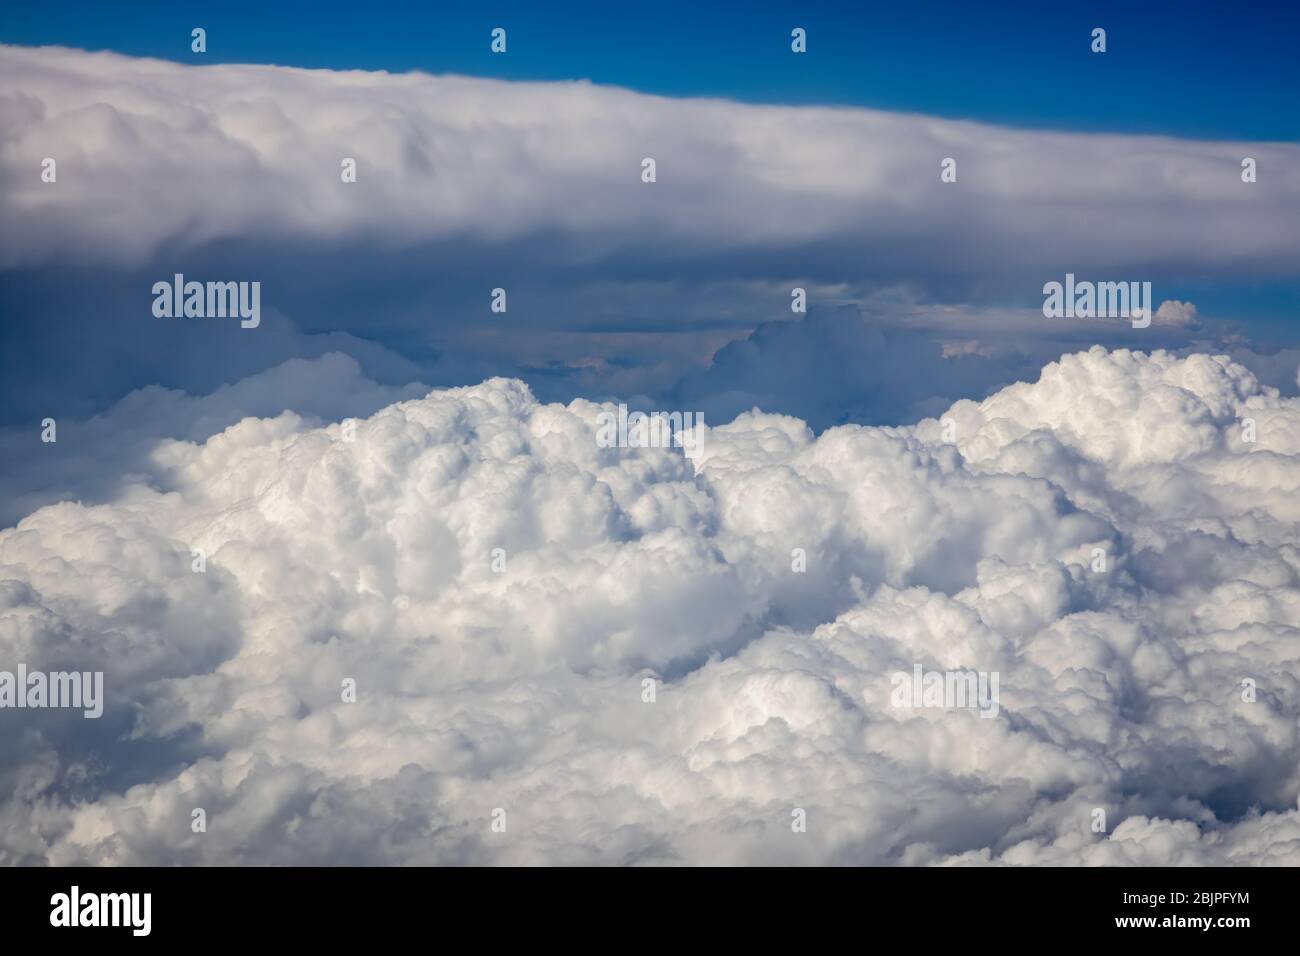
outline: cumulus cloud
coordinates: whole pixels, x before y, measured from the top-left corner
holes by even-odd
[[[1197,309],[1194,303],[1175,300],[1166,300],[1161,303],[1153,317],[1153,321],[1157,323],[1180,326],[1195,326],[1197,322]]]
[[[426,394],[428,388],[415,384],[399,387],[382,386],[366,377],[357,361],[342,353],[332,352],[315,359],[294,359],[201,396],[153,385],[132,391],[102,413],[85,420],[55,418],[55,442],[42,443],[32,427],[0,428],[0,458],[7,464],[0,476],[0,525],[9,526],[42,505],[67,499],[99,503],[115,496],[123,482],[164,480],[154,455],[161,439],[180,439],[201,442],[249,416],[273,417],[289,410],[311,426],[352,415],[368,415],[396,400]]]
[[[1015,342],[1015,352],[986,356],[968,342],[948,345],[928,331],[863,313],[854,306],[834,309],[813,308],[801,321],[782,320],[761,324],[751,335],[726,345],[713,356],[707,368],[687,373],[671,393],[672,403],[706,412],[710,420],[726,421],[751,408],[779,409],[804,419],[816,432],[835,424],[908,422],[942,410],[958,397],[982,396],[994,387],[1037,371],[1039,366],[1023,354],[1023,339]]]
[[[816,432],[840,423],[901,424],[941,412],[959,398],[981,399],[1000,386],[1037,375],[1042,366],[1064,355],[1100,342],[1126,342],[1188,355],[1224,349],[1234,361],[1250,370],[1259,381],[1287,395],[1296,394],[1300,352],[1293,349],[1265,350],[1228,331],[1217,335],[1199,320],[1194,303],[1166,300],[1158,309],[1151,327],[1139,330],[1112,319],[1046,319],[1039,309],[999,309],[928,305],[881,294],[858,306],[814,307],[803,317],[762,322],[752,333],[718,348],[706,366],[686,373],[673,387],[661,391],[660,401],[705,412],[711,421],[726,420],[755,406],[801,416]]]
[[[100,723],[29,711],[0,713],[0,860],[58,863],[720,863],[1075,864],[1300,863],[1300,534],[1300,400],[1281,397],[1227,357],[1093,350],[1063,357],[1031,384],[1015,384],[906,427],[837,426],[816,436],[802,419],[752,410],[708,429],[694,462],[674,450],[599,448],[596,403],[541,404],[523,383],[502,378],[389,403],[357,423],[314,424],[291,412],[246,418],[212,434],[157,442],[148,474],[125,481],[105,503],[52,503],[0,534],[0,660],[105,670],[109,701]],[[1000,712],[893,707],[890,675],[914,667],[999,673]],[[190,830],[194,807],[207,810],[207,833]],[[340,699],[343,679],[356,679],[357,702]],[[193,550],[207,554],[206,574],[190,570]],[[490,830],[495,808],[506,811],[506,833]],[[807,832],[792,831],[793,810],[806,811]],[[1092,832],[1095,809],[1106,811],[1107,832]]]

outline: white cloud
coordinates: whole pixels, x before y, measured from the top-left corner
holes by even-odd
[[[939,418],[905,428],[837,427],[815,438],[801,420],[753,411],[708,431],[695,465],[673,451],[598,448],[595,404],[539,405],[522,383],[501,379],[388,405],[361,422],[349,442],[338,424],[317,429],[293,414],[243,420],[206,439],[160,442],[148,476],[126,481],[108,505],[51,504],[0,535],[0,659],[105,669],[109,699],[103,723],[5,711],[0,765],[0,860],[24,862],[462,862],[1299,863],[1300,400],[1280,398],[1226,358],[1092,350],[1047,366],[1039,379],[948,410],[956,443],[946,443]],[[890,707],[890,673],[914,666],[999,672],[1000,715]],[[208,833],[190,832],[190,808],[208,810]],[[507,834],[489,831],[492,808],[508,809]],[[1106,810],[1110,834],[1091,833],[1092,809]],[[642,680],[660,677],[656,703],[642,703]],[[342,678],[357,679],[358,703],[340,701]],[[808,573],[791,573],[791,549],[807,551]],[[190,572],[193,548],[208,553],[207,574]],[[791,832],[792,809],[807,810],[807,833]],[[1254,417],[1258,441],[1243,443],[1240,419]],[[1257,701],[1242,702],[1240,681],[1256,681]],[[505,572],[492,572],[492,548],[506,549]],[[1106,551],[1108,571],[1091,571],[1095,548]]]
[[[550,253],[584,263],[600,257],[661,257],[696,264],[702,254],[836,242],[862,270],[967,277],[1031,272],[1037,281],[1100,269],[1109,279],[1148,279],[1152,269],[1290,276],[1300,252],[1300,148],[1287,144],[1206,142],[1147,136],[1039,132],[859,109],[759,106],[719,100],[675,100],[585,83],[515,83],[450,76],[232,65],[195,67],[105,53],[0,46],[0,170],[9,228],[0,239],[0,265],[36,265],[51,260],[140,264],[157,251],[233,237],[266,241],[289,238],[372,240],[385,249],[436,239],[503,241],[542,236]],[[1260,181],[1246,186],[1238,177],[1243,154],[1258,159]],[[49,155],[60,163],[57,187],[40,182],[40,162]],[[939,184],[940,160],[958,161],[958,183]],[[657,159],[658,183],[639,181],[644,156]],[[358,161],[357,183],[340,183],[342,158]],[[1142,276],[1114,274],[1123,262],[1146,262]]]
[[[1154,316],[1154,321],[1158,323],[1179,326],[1196,326],[1197,309],[1194,303],[1175,300],[1166,300],[1161,303]]]
[[[33,453],[33,429],[27,425],[0,430],[0,456],[7,464],[0,478],[0,524],[11,525],[40,505],[68,499],[98,501],[111,499],[122,480],[164,480],[155,452],[160,438],[179,438],[201,442],[248,416],[272,417],[290,409],[313,425],[350,414],[367,414],[398,399],[423,395],[428,389],[417,384],[387,388],[367,379],[354,358],[332,351],[317,359],[293,359],[205,395],[193,395],[155,385],[133,390],[101,414],[84,421],[61,416],[55,419],[57,441],[39,444],[39,452]]]

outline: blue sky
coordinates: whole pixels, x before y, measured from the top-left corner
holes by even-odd
[[[905,3],[603,3],[314,3],[309,6],[238,2],[180,4],[148,1],[130,4],[131,15],[102,2],[10,4],[0,16],[0,38],[23,45],[55,44],[193,62],[188,31],[202,25],[210,37],[205,63],[250,62],[321,68],[445,72],[510,79],[585,79],[673,96],[719,96],[757,102],[855,105],[1043,128],[1163,133],[1189,137],[1294,141],[1300,126],[1300,57],[1295,54],[1300,5],[1267,0],[1261,3],[939,3],[915,0]],[[801,59],[789,56],[788,33],[796,25],[809,30],[809,54]],[[491,56],[486,36],[495,25],[509,30],[509,57]],[[1089,52],[1090,30],[1098,25],[1109,31],[1105,59]]]

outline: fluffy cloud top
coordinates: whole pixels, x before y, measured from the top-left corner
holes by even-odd
[[[50,504],[0,535],[0,661],[105,670],[108,704],[100,722],[55,712],[0,711],[0,861],[68,863],[1035,863],[1300,863],[1300,493],[1300,400],[1281,398],[1227,358],[1091,350],[1046,367],[1040,377],[903,429],[842,426],[815,437],[802,420],[752,411],[708,431],[694,463],[671,450],[597,447],[598,404],[540,405],[521,382],[499,379],[390,404],[366,418],[316,427],[294,414],[245,419],[202,441],[164,440],[153,449],[147,479],[126,480],[108,505]],[[999,672],[1000,713],[892,707],[890,674],[914,667]],[[190,830],[194,807],[207,810],[207,833]],[[807,833],[792,832],[793,809],[807,811]],[[340,699],[343,679],[356,679],[357,702]],[[1107,833],[1092,833],[1093,809],[1106,811]],[[491,831],[494,808],[507,811],[506,833]],[[655,702],[642,701],[645,678],[658,678]],[[807,572],[792,571],[792,549],[806,552]],[[191,571],[192,550],[207,554],[206,573]],[[1244,678],[1256,682],[1257,700],[1242,700]]]

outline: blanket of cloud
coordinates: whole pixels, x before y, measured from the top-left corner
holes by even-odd
[[[1050,133],[859,109],[757,106],[722,100],[676,100],[584,83],[518,83],[449,76],[226,65],[198,68],[107,53],[0,46],[3,191],[12,219],[0,242],[0,263],[8,266],[54,258],[139,262],[164,245],[191,244],[232,236],[375,235],[392,245],[433,237],[500,239],[534,233],[594,256],[612,234],[650,259],[696,260],[702,250],[733,257],[739,246],[789,248],[852,234],[865,240],[848,254],[890,260],[924,257],[939,271],[986,280],[1012,266],[1072,264],[1076,270],[1117,264],[1197,264],[1203,275],[1240,270],[1291,274],[1300,255],[1300,147],[1293,144],[1188,141],[1152,136]],[[940,160],[959,152],[960,189],[937,186]],[[34,174],[45,155],[60,158],[60,189],[52,190]],[[1239,173],[1246,154],[1268,173],[1243,194]],[[357,189],[340,187],[340,161],[346,155],[359,162]],[[642,158],[656,158],[659,181],[648,189],[640,180]]]
[[[721,396],[707,411],[728,419],[754,402],[805,418],[816,430],[845,420],[895,425],[1027,375],[1055,357],[1094,344],[1148,349],[1185,346],[1107,322],[1003,330],[1005,312],[1039,308],[1043,282],[1065,276],[1152,280],[1161,299],[1203,290],[1295,289],[1300,242],[1300,146],[1017,129],[863,109],[778,106],[660,97],[585,82],[523,83],[450,76],[232,65],[194,66],[71,49],[0,46],[0,288],[0,423],[29,425],[47,415],[88,417],[145,384],[204,394],[285,363],[343,350],[381,384],[470,385],[495,376],[524,378],[540,399]],[[792,286],[806,287],[813,308],[903,288],[915,303],[963,305],[941,337],[1017,354],[998,369],[976,359],[929,363],[857,388],[855,375],[825,374],[827,363],[895,341],[910,363],[932,349],[914,337],[814,321],[756,336],[699,383],[711,355],[762,324],[788,320]],[[151,312],[153,283],[179,272],[194,280],[260,280],[264,323],[253,333],[226,324],[156,319]],[[819,368],[799,382],[785,381],[791,349]],[[488,312],[491,288],[509,290],[508,314]],[[1259,182],[1241,183],[1241,158],[1257,159]],[[940,182],[940,160],[957,159],[958,183]],[[340,182],[342,157],[357,159],[357,183]],[[58,183],[41,181],[43,158],[57,159]],[[657,183],[641,182],[642,158],[657,160]],[[1296,345],[1290,330],[1274,344]]]
[[[1282,397],[1228,357],[1093,349],[1051,363],[1038,377],[907,427],[838,426],[816,436],[800,419],[752,411],[708,430],[694,463],[676,450],[598,447],[598,403],[540,404],[522,382],[504,379],[389,401],[365,417],[322,425],[294,413],[244,418],[204,440],[165,439],[152,448],[148,472],[123,481],[106,504],[48,504],[0,534],[0,661],[48,670],[104,670],[107,704],[99,721],[66,711],[0,710],[0,862],[15,864],[546,864],[1300,864],[1300,399]],[[999,673],[999,713],[892,707],[892,673],[925,668]],[[247,394],[210,400],[211,415],[254,402]],[[149,407],[176,401],[178,421],[202,416],[163,393]],[[352,384],[367,403],[384,402],[384,392]],[[206,833],[191,830],[194,809],[206,811]],[[1106,812],[1107,832],[1093,833],[1094,809]],[[804,549],[807,572],[793,571],[793,549]],[[806,833],[791,828],[795,809],[806,812]]]

